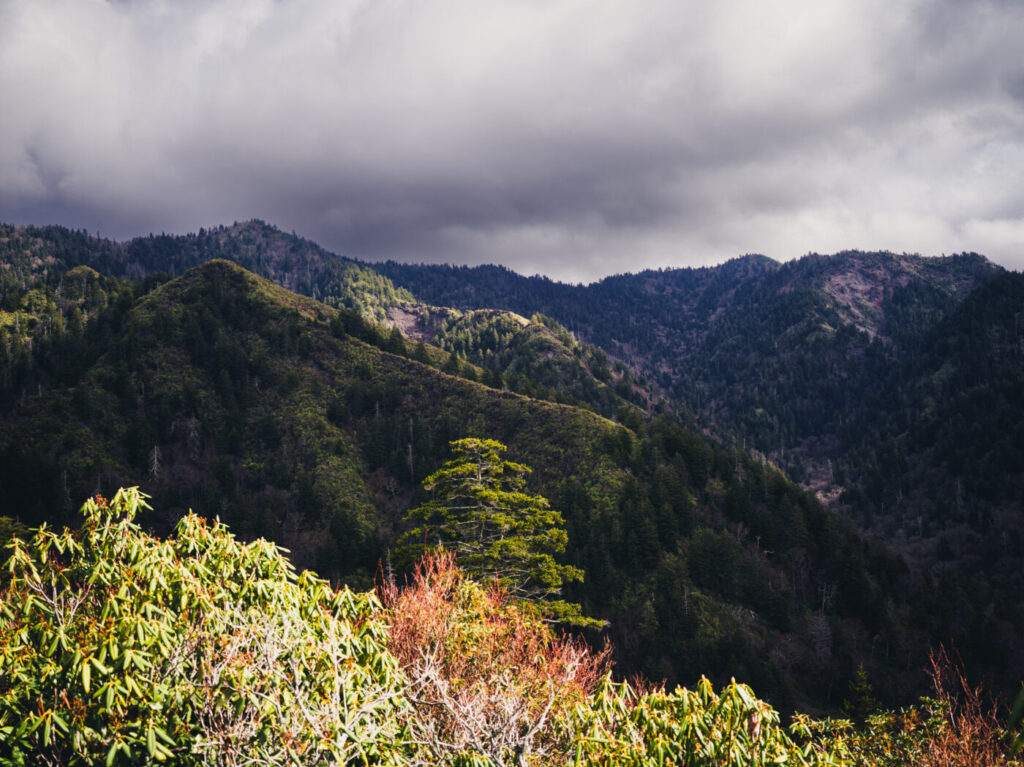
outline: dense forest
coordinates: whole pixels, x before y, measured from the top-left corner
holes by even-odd
[[[1020,639],[1024,621],[1019,600],[1024,569],[1019,530],[1024,521],[1021,378],[1024,374],[1024,276],[1001,270],[974,253],[933,259],[898,254],[848,252],[829,257],[814,255],[783,264],[750,255],[713,268],[669,270],[611,277],[589,286],[564,285],[494,267],[462,268],[388,263],[376,266],[400,285],[415,285],[418,298],[466,309],[484,305],[525,313],[544,312],[576,331],[577,335],[629,364],[692,414],[695,424],[736,445],[762,453],[864,531],[882,538],[939,593],[958,595],[942,608],[947,626],[973,626],[993,640],[983,654],[994,653],[1011,667],[1021,668]]]
[[[0,513],[25,525],[71,522],[83,498],[138,484],[153,496],[155,510],[139,517],[149,530],[166,535],[188,509],[228,524],[245,541],[264,536],[290,549],[294,563],[356,588],[369,588],[379,567],[405,567],[395,554],[406,511],[425,499],[419,483],[449,459],[448,443],[463,437],[496,438],[509,446],[511,458],[534,467],[529,486],[563,514],[569,539],[562,561],[584,571],[584,582],[567,585],[565,596],[608,627],[587,635],[594,643],[612,639],[618,673],[692,684],[705,674],[718,686],[740,678],[782,710],[836,711],[861,665],[886,706],[908,701],[924,690],[927,647],[953,640],[972,670],[987,672],[1012,689],[1021,620],[1018,600],[996,600],[1015,584],[1013,539],[1007,531],[1020,498],[999,490],[1005,509],[986,518],[967,472],[971,461],[1000,454],[965,450],[961,475],[954,476],[950,522],[977,525],[979,546],[999,546],[998,555],[968,568],[922,568],[919,562],[964,562],[973,540],[956,534],[929,560],[911,544],[949,528],[942,517],[910,530],[907,511],[886,506],[888,491],[913,500],[913,488],[849,480],[868,473],[871,455],[834,463],[829,481],[846,489],[834,513],[777,467],[802,448],[771,449],[757,430],[729,420],[730,400],[777,339],[787,353],[769,366],[754,411],[793,399],[790,432],[811,445],[796,411],[817,409],[851,431],[859,418],[877,430],[857,429],[858,449],[877,439],[876,465],[893,472],[886,445],[910,445],[908,431],[865,418],[870,409],[895,415],[916,406],[912,387],[954,353],[987,355],[975,339],[988,339],[994,360],[932,375],[935,424],[914,438],[924,445],[936,429],[948,428],[950,441],[979,422],[943,419],[941,407],[966,408],[950,398],[969,396],[955,375],[969,376],[978,398],[996,377],[1006,378],[999,428],[1019,412],[1014,386],[1015,281],[974,256],[931,265],[908,257],[875,257],[929,275],[928,290],[909,281],[877,317],[862,308],[857,325],[812,290],[793,287],[801,270],[754,257],[682,276],[656,300],[638,289],[635,318],[626,322],[623,302],[589,314],[558,316],[562,296],[590,290],[500,272],[492,282],[471,270],[428,270],[398,288],[386,276],[255,221],[183,237],[159,236],[115,244],[59,228],[5,228],[2,234]],[[640,330],[667,294],[685,296],[691,307],[673,321],[678,328],[717,305],[732,324],[701,331],[707,366],[644,362]],[[907,398],[897,408],[880,392],[858,392],[852,379],[900,381]],[[716,391],[696,379],[706,368],[719,377],[722,398],[707,411],[681,393]],[[441,292],[453,274],[491,305],[478,310]],[[905,539],[863,536],[897,513]],[[599,332],[617,321],[638,330],[632,341],[610,342]],[[840,259],[811,259],[819,274],[862,261],[852,253]],[[856,394],[864,402],[848,414],[823,402]],[[678,342],[667,322],[650,326],[662,344]],[[878,330],[891,314],[905,336]],[[892,371],[892,357],[913,348],[900,372]],[[552,302],[529,307],[532,287]],[[828,383],[849,368],[846,388]],[[757,355],[746,367],[728,362]]]

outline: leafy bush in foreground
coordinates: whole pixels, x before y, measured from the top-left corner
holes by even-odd
[[[455,564],[454,553],[442,549],[427,553],[417,566],[410,583],[403,589],[386,582],[380,589],[390,622],[389,645],[409,680],[408,695],[411,705],[405,713],[410,735],[421,747],[412,758],[415,765],[453,764],[463,767],[564,764],[571,749],[571,739],[554,724],[557,718],[568,713],[574,705],[590,699],[609,667],[609,649],[595,653],[582,641],[558,635],[541,617],[535,604],[515,601],[493,581],[487,588],[467,578]]]
[[[935,697],[923,698],[919,704],[894,712],[879,712],[868,717],[863,727],[853,729],[845,722],[821,722],[814,725],[833,740],[843,739],[848,746],[850,762],[854,767],[991,767],[1022,764],[1013,758],[1010,733],[1006,729],[994,702],[987,699],[980,687],[973,686],[965,679],[962,662],[957,654],[942,648],[930,655],[930,671]]]
[[[59,533],[41,527],[29,541],[13,539],[6,584],[0,587],[0,765],[130,765],[164,762],[177,765],[370,765],[476,767],[752,767],[776,763],[798,767],[991,767],[1014,764],[1010,739],[994,710],[943,655],[932,657],[936,697],[898,713],[870,715],[859,729],[844,721],[814,721],[799,715],[785,728],[776,711],[735,680],[717,692],[706,678],[691,690],[612,682],[607,651],[594,652],[580,641],[557,634],[531,603],[515,602],[497,586],[486,588],[465,577],[449,552],[428,555],[404,590],[389,582],[381,587],[384,607],[371,595],[336,590],[307,572],[296,574],[279,549],[263,540],[241,545],[223,526],[186,514],[168,541],[147,536],[133,520],[146,498],[134,489],[85,503],[81,529]]]
[[[119,491],[110,503],[99,497],[84,504],[82,528],[58,534],[41,527],[29,542],[14,541],[8,567],[12,576],[0,600],[0,765],[43,765],[136,764],[153,760],[182,764],[380,764],[401,762],[396,750],[402,742],[395,711],[404,703],[397,665],[384,648],[385,628],[374,616],[380,608],[373,596],[335,590],[306,571],[298,576],[278,548],[263,539],[243,546],[224,527],[187,514],[178,524],[175,536],[163,542],[144,533],[132,520],[146,501],[135,489]]]
[[[781,726],[778,713],[766,703],[756,698],[750,688],[733,681],[716,694],[710,681],[703,677],[693,690],[678,688],[671,693],[659,688],[641,692],[626,682],[615,684],[608,676],[595,696],[575,709],[561,725],[573,733],[574,751],[568,764],[578,767],[660,767],[667,765],[705,766],[786,764],[795,767],[828,767],[848,764],[845,743],[842,738],[821,737],[808,726],[809,720],[799,717],[788,730]]]
[[[779,715],[745,686],[733,682],[716,695],[709,680],[702,679],[695,690],[636,689],[628,683],[613,683],[608,672],[608,651],[594,652],[577,641],[559,635],[530,611],[530,604],[512,602],[499,588],[486,589],[462,576],[450,551],[428,553],[404,590],[387,583],[381,589],[391,625],[389,646],[408,677],[411,706],[405,713],[411,737],[422,747],[412,759],[418,765],[446,764],[456,767],[511,767],[515,765],[550,765],[648,767],[668,765],[758,765],[780,763],[805,767],[845,764],[843,738],[819,739],[801,722],[789,732],[779,725]]]

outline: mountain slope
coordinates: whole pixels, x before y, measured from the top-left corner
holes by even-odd
[[[400,326],[412,340],[426,339],[476,366],[517,392],[554,401],[582,405],[611,417],[627,402],[651,402],[658,397],[642,382],[633,381],[628,369],[618,364],[611,370],[603,352],[578,342],[549,318],[523,324],[517,319],[484,314],[458,319],[448,308],[424,305],[372,269],[327,252],[315,244],[256,220],[182,236],[154,235],[117,244],[59,227],[0,227],[0,292],[12,323],[19,313],[34,319],[31,306],[51,305],[47,316],[26,327],[25,340],[41,325],[40,337],[48,334],[50,324],[63,322],[67,304],[62,295],[64,272],[79,265],[102,271],[106,279],[121,284],[122,293],[143,292],[174,275],[215,258],[229,258],[258,275],[381,326],[376,332],[386,334],[385,326]],[[20,386],[40,385],[38,366],[20,364],[16,373]],[[484,325],[500,322],[501,351],[496,356],[498,341],[483,337]],[[405,343],[398,337],[392,338],[395,350]],[[454,361],[449,372],[458,372]]]
[[[847,252],[828,257],[812,255],[783,265],[753,255],[713,268],[675,270],[611,277],[588,287],[561,285],[538,278],[523,278],[491,268],[471,269],[385,264],[378,267],[399,284],[414,281],[422,298],[473,307],[481,294],[493,305],[523,312],[546,311],[590,341],[631,362],[692,410],[701,426],[766,454],[795,477],[833,501],[843,493],[849,507],[868,498],[878,512],[881,494],[909,495],[908,483],[875,471],[889,449],[878,444],[879,431],[929,416],[936,394],[916,382],[936,375],[957,347],[938,343],[943,336],[999,334],[1008,339],[1016,332],[994,317],[970,320],[957,311],[975,293],[984,297],[986,284],[1008,276],[978,255],[934,259],[896,254]],[[918,438],[902,446],[901,473],[906,476],[909,464],[930,462],[924,442]],[[986,355],[1006,356],[990,344],[970,342],[979,352],[966,366],[983,374],[993,367]],[[992,476],[980,465],[964,464],[959,471],[976,476]],[[914,472],[922,484],[916,491],[928,489],[923,470]],[[999,442],[998,427],[993,431],[974,425]],[[957,330],[961,323],[973,323],[974,329]],[[859,520],[867,511],[850,508]],[[975,502],[987,501],[980,488]],[[976,379],[969,386],[987,385]]]
[[[496,310],[463,311],[415,303],[404,303],[393,308],[389,315],[410,338],[429,342],[483,369],[491,385],[507,385],[511,390],[532,396],[589,408],[603,415],[633,422],[641,416],[638,406],[647,406],[659,399],[642,381],[634,381],[630,370],[620,363],[613,364],[601,349],[581,343],[556,321],[539,314],[529,320],[514,313]]]
[[[389,263],[374,266],[398,285],[414,285],[421,300],[465,309],[502,308],[528,315],[537,312],[549,315],[585,339],[633,365],[697,413],[705,426],[732,434],[794,469],[800,465],[787,459],[784,451],[802,451],[804,460],[837,430],[839,419],[862,405],[858,399],[877,377],[878,370],[914,350],[923,336],[973,289],[1000,271],[979,256],[967,255],[938,260],[882,253],[849,252],[830,257],[810,256],[782,265],[760,256],[747,256],[713,268],[668,270],[610,277],[586,287],[557,284],[543,278],[524,278],[496,267],[460,268]]]
[[[919,561],[968,572],[987,573],[1002,594],[1021,593],[1024,562],[1020,530],[1024,522],[1024,325],[1024,275],[1005,272],[978,288],[928,334],[918,355],[903,362],[891,377],[897,382],[874,407],[874,416],[849,422],[845,439],[855,447],[846,466],[848,490],[841,499],[845,506],[864,517],[863,524],[899,540]]]
[[[158,273],[174,275],[215,258],[228,259],[290,290],[321,300],[335,307],[355,309],[366,317],[379,323],[384,322],[388,308],[400,301],[412,300],[412,295],[395,287],[374,270],[328,252],[311,242],[257,220],[253,220],[182,236],[152,235],[119,243],[93,238],[86,234],[56,226],[40,227],[15,227],[0,224],[0,257],[5,265],[4,274],[21,280],[78,265],[88,265],[104,275],[138,281]]]
[[[293,294],[226,261],[212,261],[141,296],[120,319],[119,329],[95,361],[72,379],[30,394],[4,413],[0,439],[0,514],[38,523],[50,508],[71,509],[84,495],[141,483],[169,515],[145,523],[163,530],[187,507],[223,519],[244,537],[265,535],[292,549],[295,560],[336,578],[364,585],[398,534],[401,513],[417,500],[417,483],[445,459],[448,441],[465,436],[493,437],[510,445],[510,457],[536,468],[531,486],[565,514],[570,539],[567,560],[585,569],[587,581],[566,596],[609,622],[622,669],[685,682],[703,674],[747,679],[784,706],[810,701],[829,706],[859,661],[869,664],[892,699],[916,689],[924,643],[943,629],[927,622],[912,624],[902,594],[916,595],[919,586],[881,546],[863,542],[852,529],[766,463],[710,444],[664,417],[630,430],[583,409],[532,399],[440,371],[434,366],[386,350],[389,338],[366,343],[337,309]],[[917,649],[883,658],[870,652],[879,644]]]

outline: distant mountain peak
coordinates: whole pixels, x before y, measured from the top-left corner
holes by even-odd
[[[724,264],[731,264],[735,266],[741,265],[751,267],[755,267],[769,270],[777,268],[781,265],[779,262],[762,254],[747,254],[727,260]]]
[[[897,254],[889,252],[846,251],[830,256],[811,256],[824,271],[820,288],[844,320],[873,338],[887,335],[887,305],[896,292],[913,284],[915,290],[929,290],[955,299],[964,296],[986,278],[1002,270],[978,254],[949,257],[924,257],[917,254]]]

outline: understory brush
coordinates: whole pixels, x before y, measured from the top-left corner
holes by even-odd
[[[771,764],[798,767],[988,767],[1021,764],[1012,741],[1021,740],[996,705],[967,681],[955,655],[942,650],[930,658],[934,696],[902,710],[868,715],[859,723],[794,715],[789,725],[748,687],[734,681],[717,690],[703,677],[691,689],[613,680],[609,647],[598,650],[555,627],[534,603],[515,600],[499,586],[467,578],[452,553],[441,550],[424,556],[404,586],[389,579],[378,586],[378,594],[354,594],[292,567],[280,549],[264,540],[241,544],[223,526],[187,514],[169,539],[154,538],[133,522],[146,497],[134,489],[85,503],[81,528],[56,532],[44,527],[12,542],[0,596],[0,767],[115,765],[387,765],[395,767],[758,767]],[[1009,721],[1019,727],[1020,709]]]

